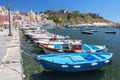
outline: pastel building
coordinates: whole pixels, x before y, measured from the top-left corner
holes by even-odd
[[[31,10],[30,12],[26,12],[14,11],[15,12],[10,11],[10,15],[11,21],[10,19],[11,23],[11,27],[14,26],[34,26],[37,25],[35,26],[39,25],[50,24],[54,24],[54,21],[52,20],[47,20],[48,15],[43,13],[36,13]],[[3,7],[5,6],[0,6],[0,27],[10,26],[9,25],[9,21],[8,10]]]
[[[8,16],[0,15],[0,27],[8,26],[9,24],[9,17]]]
[[[8,26],[9,22],[9,18],[7,14],[8,13],[7,10],[5,10],[4,6],[0,6],[0,27]]]
[[[8,10],[5,9],[4,6],[0,6],[0,27],[10,26],[9,25],[9,21]],[[10,11],[11,15],[10,13],[11,21],[11,27],[13,24],[13,16],[11,14],[13,13],[11,12]]]

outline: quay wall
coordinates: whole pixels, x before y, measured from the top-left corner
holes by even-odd
[[[12,29],[12,32],[13,36],[9,36],[9,41],[5,43],[7,43],[6,48],[6,50],[3,56],[2,57],[0,67],[0,79],[3,80],[23,80],[24,75],[23,74],[23,68],[22,63],[23,61],[22,60],[20,48],[20,39],[19,30],[17,29]],[[7,36],[6,34],[8,34],[8,31],[7,30],[3,30],[7,32],[3,33]]]

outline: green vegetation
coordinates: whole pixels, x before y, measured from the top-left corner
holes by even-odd
[[[60,21],[58,16],[50,16],[48,19],[52,20],[56,23],[61,23],[61,21]]]
[[[73,11],[71,12],[67,10],[50,10],[52,11],[47,11],[43,13],[48,14],[49,17],[47,18],[50,20],[54,20],[55,23],[60,24],[69,24],[73,25],[74,24],[87,23],[102,22],[108,23],[112,21],[109,21],[105,19],[102,17],[101,17],[97,14],[88,13],[82,14],[78,12],[80,11]]]

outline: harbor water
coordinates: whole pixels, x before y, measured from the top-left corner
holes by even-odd
[[[103,68],[95,70],[88,71],[76,72],[72,73],[64,72],[60,72],[48,70],[44,70],[44,69],[40,63],[36,61],[36,56],[40,54],[44,54],[44,51],[33,43],[30,39],[28,39],[21,34],[21,50],[23,59],[23,63],[25,78],[25,80],[119,80],[120,76],[120,57],[119,59],[120,53],[120,29],[116,28],[96,28],[100,31],[98,32],[94,32],[94,33],[90,35],[91,34],[81,34],[81,32],[77,29],[61,29],[47,30],[52,33],[61,35],[66,36],[70,36],[71,39],[78,39],[82,40],[82,43],[85,44],[93,44],[104,45],[108,45],[108,51],[112,53],[113,53],[113,60],[112,64]],[[108,34],[104,32],[106,31],[111,31],[109,30],[116,31],[116,34]]]

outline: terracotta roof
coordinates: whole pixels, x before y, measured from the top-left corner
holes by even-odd
[[[26,12],[20,12],[20,15],[28,16],[28,13]]]

